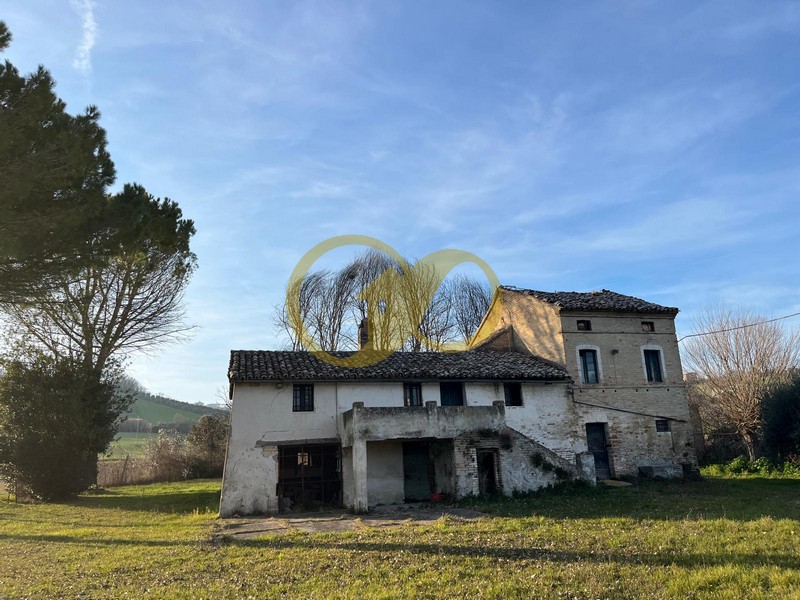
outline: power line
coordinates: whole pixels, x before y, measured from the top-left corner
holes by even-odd
[[[696,337],[720,333],[743,329],[759,325],[766,324],[789,318],[797,316],[800,316],[800,312],[787,315],[763,321],[720,330],[697,333],[684,336],[678,339],[678,343],[688,338]]]

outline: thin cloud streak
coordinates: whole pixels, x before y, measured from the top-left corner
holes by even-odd
[[[82,36],[81,41],[76,51],[72,66],[84,75],[87,76],[92,72],[91,52],[96,43],[97,25],[94,15],[94,5],[92,0],[70,0],[70,4],[74,12],[81,17],[82,23]]]

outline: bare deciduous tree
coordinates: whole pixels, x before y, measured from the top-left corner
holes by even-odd
[[[453,320],[459,337],[467,342],[472,338],[489,308],[492,296],[492,292],[486,284],[459,274],[452,281],[448,294],[453,299]]]
[[[275,307],[275,326],[285,333],[292,350],[308,349],[296,333],[302,328],[317,347],[327,351],[356,348],[358,344],[356,329],[359,323],[368,322],[370,347],[377,350],[399,349],[408,351],[441,350],[446,344],[459,341],[466,344],[488,308],[491,293],[486,287],[463,276],[440,283],[439,276],[433,266],[422,263],[397,262],[381,252],[370,250],[360,255],[338,272],[316,271],[307,274],[302,281],[291,283],[286,296],[292,301]],[[459,298],[462,293],[469,297]]]
[[[759,456],[762,415],[762,402],[766,395],[778,385],[786,381],[790,370],[797,368],[800,357],[800,334],[785,329],[779,322],[771,322],[751,310],[717,307],[706,309],[695,323],[695,332],[702,334],[688,339],[683,349],[689,367],[703,378],[700,387],[704,405],[700,413],[712,414],[718,419],[728,423],[741,439],[751,460]]]
[[[276,307],[274,321],[276,326],[286,334],[291,350],[307,350],[308,342],[312,341],[320,349],[330,351],[340,349],[345,341],[345,324],[352,302],[353,275],[346,270],[337,272],[319,271],[309,273],[301,280],[287,284],[286,293],[287,300]],[[299,334],[305,330],[306,340]]]

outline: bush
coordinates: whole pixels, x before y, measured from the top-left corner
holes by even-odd
[[[173,430],[161,429],[156,437],[148,440],[146,451],[146,460],[149,466],[152,481],[174,481],[198,477],[213,477],[221,475],[224,464],[229,422],[227,415],[214,416],[206,415],[194,423],[186,437]]]
[[[717,464],[708,466],[703,468],[703,474],[711,476],[748,476],[753,475],[771,478],[795,478],[800,477],[800,461],[792,462],[773,463],[764,456],[754,461],[750,461],[744,456],[740,456],[733,460],[727,464]]]
[[[11,361],[5,363],[6,374],[0,379],[0,477],[17,490],[27,492],[38,499],[49,500],[72,497],[95,482],[97,454],[105,451],[114,436],[119,415],[131,403],[129,398],[116,396],[114,383],[108,378],[86,370],[80,365],[35,354],[29,362]]]
[[[194,477],[212,477],[221,475],[224,465],[228,434],[230,421],[227,415],[214,416],[206,414],[193,424],[187,437],[188,449]]]
[[[793,381],[776,389],[766,397],[763,403],[763,438],[765,451],[776,462],[788,461],[790,457],[800,455],[800,378],[795,378]]]
[[[727,466],[725,471],[732,474],[741,474],[749,471],[749,459],[745,456],[739,456],[731,461]]]
[[[191,430],[192,422],[184,419],[176,418],[170,422],[159,422],[152,426],[152,433],[158,433],[162,431],[169,432],[175,432],[186,435]]]
[[[706,432],[704,439],[703,461],[706,463],[727,463],[746,452],[746,447],[742,442],[740,437],[733,432],[727,429],[722,429],[712,432]]]
[[[157,436],[148,440],[146,448],[146,459],[154,481],[175,481],[187,479],[191,473],[191,463],[184,438],[174,431],[160,430]]]

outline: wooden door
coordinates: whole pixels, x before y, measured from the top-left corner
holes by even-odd
[[[586,423],[586,430],[588,449],[594,456],[595,462],[596,479],[609,479],[611,476],[606,435],[606,423]]]

